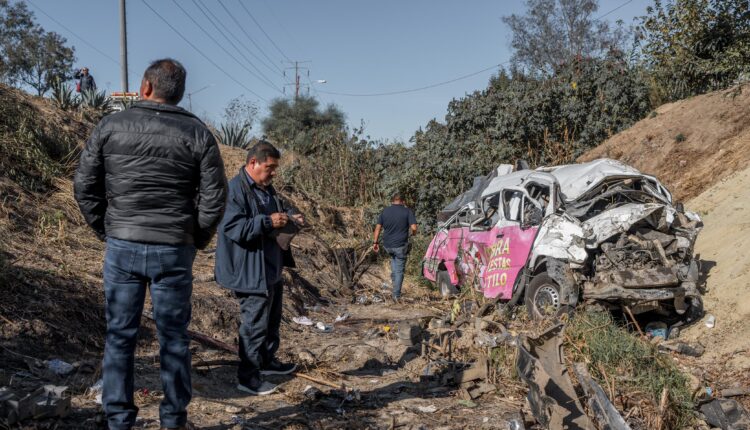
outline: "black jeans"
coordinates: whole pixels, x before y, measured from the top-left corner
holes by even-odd
[[[236,296],[239,300],[241,316],[241,322],[239,330],[239,357],[241,362],[238,371],[239,382],[244,385],[256,386],[260,381],[260,370],[273,360],[280,344],[280,337],[279,332],[282,314],[283,283],[279,283],[269,286],[267,294],[252,294],[235,292]]]
[[[160,373],[164,395],[160,408],[160,420],[163,427],[178,427],[186,424],[187,418],[186,408],[191,399],[191,360],[187,330],[191,316],[192,268],[196,250],[192,245],[178,246],[145,244],[109,238],[107,242],[104,266],[105,307],[107,322],[106,341],[103,362],[103,390],[102,401],[110,430],[131,429],[135,423],[138,410],[134,403],[134,353],[147,287],[149,285],[160,346]]]

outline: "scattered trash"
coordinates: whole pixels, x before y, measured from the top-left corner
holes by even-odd
[[[322,322],[323,321],[318,321],[316,325],[316,328],[322,332],[327,333],[332,331],[333,329],[333,327]]]
[[[71,403],[70,397],[65,396],[66,386],[45,385],[32,392],[24,395],[13,391],[7,387],[0,388],[0,421],[6,424],[13,425],[29,418],[40,419],[59,417],[65,417],[70,413]]]
[[[52,372],[58,376],[63,377],[68,375],[75,370],[74,366],[62,360],[56,358],[51,360],[47,361],[47,366]]]
[[[385,333],[387,333],[391,331],[391,327],[388,325],[384,325],[382,328]]]
[[[644,329],[647,335],[653,338],[660,337],[666,340],[668,336],[668,327],[666,323],[658,321],[654,321],[647,324]]]
[[[511,430],[525,430],[525,426],[523,420],[521,420],[517,418],[513,418],[508,421],[508,429]]]
[[[458,404],[469,408],[474,408],[478,406],[476,403],[470,400],[467,400],[463,399],[458,401]]]
[[[247,420],[239,416],[235,415],[234,414],[231,418],[231,423],[235,425],[245,426],[248,422]]]
[[[433,413],[437,411],[437,407],[434,405],[430,405],[428,406],[418,406],[417,409],[419,412],[424,413]]]
[[[707,423],[714,427],[718,427],[722,429],[737,430],[741,430],[750,428],[750,417],[745,409],[739,403],[734,400],[728,399],[714,399],[700,407],[700,412],[704,414]]]
[[[232,414],[238,414],[243,412],[244,410],[243,408],[238,406],[233,405],[229,405],[225,408],[225,412]]]
[[[334,322],[340,322],[345,320],[349,318],[350,314],[349,313],[345,313],[340,315],[339,315],[335,318]]]
[[[310,385],[308,385],[304,388],[303,392],[304,396],[308,399],[313,401],[319,399],[323,394],[321,390],[317,388]]]
[[[704,352],[704,348],[700,345],[692,346],[686,343],[682,342],[676,342],[670,341],[658,345],[658,349],[663,351],[665,350],[679,353],[680,354],[696,357],[702,356]]]
[[[292,321],[298,324],[307,326],[311,326],[315,323],[306,316],[301,316],[303,317],[294,317],[293,316]]]
[[[318,361],[317,360],[314,354],[310,351],[306,349],[302,349],[298,354],[298,357],[300,361],[301,364],[311,365],[316,363]]]
[[[311,306],[304,304],[303,307],[306,310],[308,310],[312,312],[318,312],[321,310],[321,306],[316,304],[316,305]]]
[[[704,325],[708,328],[713,328],[715,325],[716,319],[714,315],[710,314],[708,314]]]
[[[97,382],[92,385],[88,390],[88,394],[90,395],[94,394],[95,396],[95,400],[97,404],[102,404],[103,379],[100,378]]]

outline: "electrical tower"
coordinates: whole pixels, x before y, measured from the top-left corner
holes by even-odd
[[[309,68],[301,66],[300,65],[305,63],[309,63],[312,61],[297,61],[291,62],[290,60],[289,64],[293,64],[293,66],[285,68],[284,75],[286,78],[286,70],[294,70],[294,82],[288,83],[284,86],[294,86],[295,90],[295,100],[299,99],[300,88],[304,87],[307,89],[307,93],[309,94],[310,86],[307,84],[300,84],[300,71],[304,69],[309,79]]]

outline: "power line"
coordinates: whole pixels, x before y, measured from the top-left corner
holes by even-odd
[[[277,91],[282,92],[278,88],[274,86],[272,82],[265,76],[262,78],[249,69],[243,64],[231,53],[221,44],[207,31],[175,0],[172,0],[173,3],[208,37],[239,65],[246,70],[246,71],[271,88]]]
[[[343,96],[360,97],[388,96],[416,92],[448,84],[474,76],[510,63],[509,61],[497,64],[469,74],[463,75],[453,79],[421,87],[409,89],[388,92],[359,94],[331,92],[320,90],[320,93]]]
[[[98,53],[105,58],[109,60],[118,66],[120,66],[120,62],[106,53],[99,49],[94,45],[89,42],[84,38],[80,36],[71,30],[66,26],[56,19],[30,0],[27,0],[27,2],[52,21],[58,25],[73,36]],[[129,75],[132,79],[133,74],[129,72]]]
[[[285,54],[262,27],[242,1],[243,0],[238,0],[238,2],[252,20],[271,43],[287,61],[291,61],[289,57]]]
[[[596,21],[597,21],[606,16],[620,9],[630,3],[632,3],[633,0],[629,0],[624,3],[600,16],[594,19]]]
[[[219,66],[185,37],[161,15],[146,2],[146,0],[141,0],[145,6],[149,9],[156,15],[181,38],[190,46],[210,63],[218,69],[233,81],[243,88],[263,101],[268,102],[269,101],[259,95],[243,84]]]
[[[223,37],[239,51],[239,50],[229,38],[226,34],[227,33],[248,53],[273,74],[278,73],[280,69],[273,69],[269,64],[254,53],[226,26],[222,24],[222,20],[213,13],[210,8],[205,5],[202,0],[191,0],[201,12],[211,23]],[[261,73],[259,69],[255,66],[253,62],[243,55],[243,58],[257,70]],[[207,16],[210,14],[211,17]]]
[[[54,22],[88,46],[103,56],[119,66],[120,62],[99,49],[95,46],[88,42],[88,41],[71,30],[42,9],[30,0],[27,0],[27,2],[37,9],[48,18]]]
[[[279,72],[283,71],[277,66],[276,66],[274,62],[263,50],[247,32],[241,24],[231,12],[227,8],[224,4],[222,0],[218,0],[219,3],[225,11],[240,29],[268,61],[277,68]]]

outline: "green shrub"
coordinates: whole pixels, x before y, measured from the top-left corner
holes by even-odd
[[[237,123],[225,123],[220,126],[221,130],[219,137],[220,143],[227,146],[240,148],[243,149],[248,149],[250,140],[248,136],[250,129],[248,126]]]
[[[75,109],[80,105],[80,100],[74,92],[72,88],[64,82],[60,80],[56,80],[52,85],[52,99],[57,107],[62,110],[70,110]]]
[[[693,405],[687,376],[677,369],[669,357],[657,352],[655,346],[635,336],[617,324],[609,313],[601,312],[579,312],[570,321],[566,329],[568,344],[566,352],[574,362],[586,362],[592,375],[605,387],[605,378],[616,378],[616,385],[619,391],[645,394],[650,402],[658,407],[663,390],[667,388],[669,396],[668,410],[665,418],[666,428],[685,428],[693,421]]]

